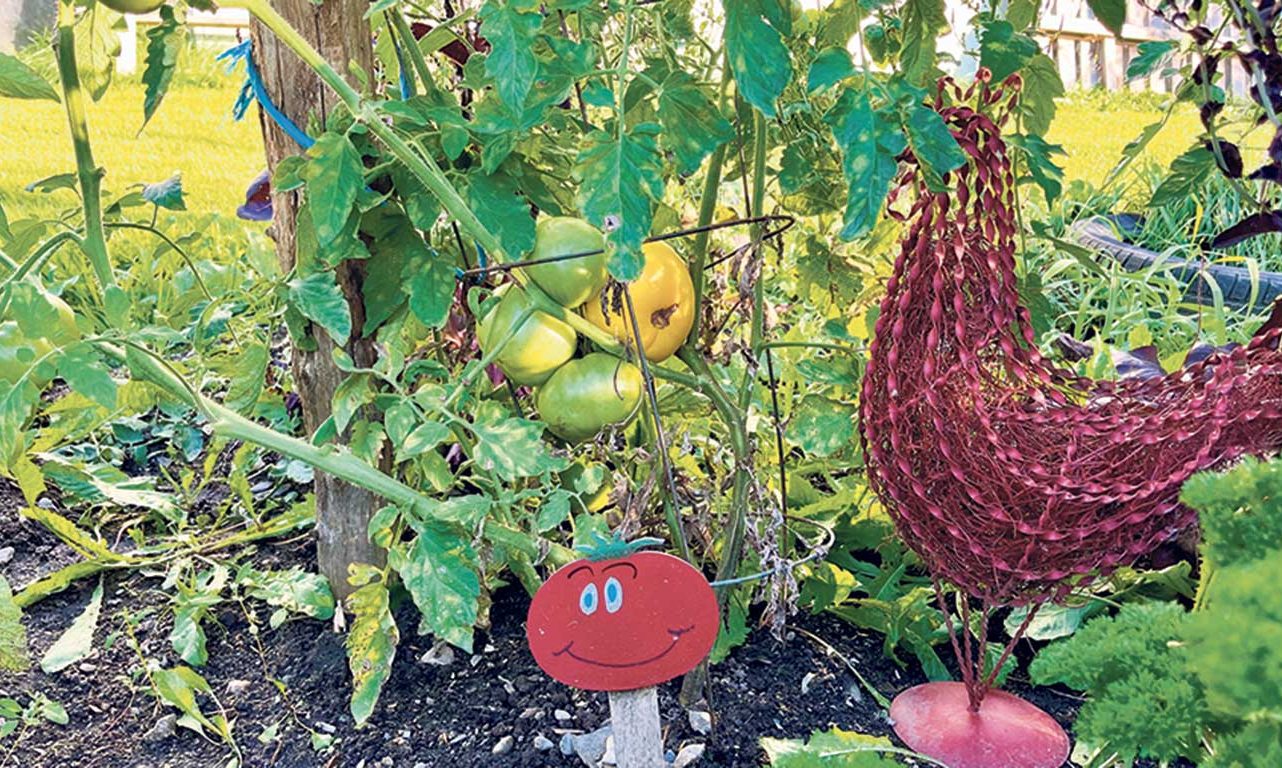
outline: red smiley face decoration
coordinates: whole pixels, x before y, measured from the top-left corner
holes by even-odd
[[[633,690],[653,686],[684,674],[699,664],[710,653],[719,631],[719,612],[715,594],[702,573],[681,559],[664,553],[645,551],[603,560],[582,559],[565,566],[548,579],[535,595],[528,612],[527,633],[529,645],[538,665],[554,679],[580,689],[603,691]]]

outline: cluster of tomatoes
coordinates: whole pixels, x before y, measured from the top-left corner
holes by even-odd
[[[644,390],[643,375],[635,364],[598,351],[575,358],[579,342],[572,326],[537,309],[527,316],[530,300],[519,284],[500,287],[501,297],[478,325],[478,343],[487,355],[493,351],[496,364],[513,383],[538,387],[536,402],[540,416],[554,434],[572,443],[595,437],[605,426],[626,424],[638,411]],[[669,245],[649,242],[643,249],[645,264],[641,276],[628,287],[640,334],[640,345],[635,337],[632,318],[619,291],[610,288],[604,235],[585,221],[573,217],[545,217],[538,222],[532,262],[580,254],[590,254],[527,266],[524,271],[539,288],[567,309],[580,311],[585,318],[634,350],[641,347],[650,361],[659,362],[676,353],[690,332],[695,314],[693,283],[685,263]]]

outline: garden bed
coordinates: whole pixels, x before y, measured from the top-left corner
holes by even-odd
[[[241,608],[223,606],[209,635],[209,664],[200,670],[236,724],[235,734],[247,766],[495,766],[582,766],[580,758],[561,754],[563,736],[596,730],[608,720],[606,695],[572,690],[551,680],[537,668],[525,645],[524,616],[529,600],[520,588],[508,587],[496,593],[490,632],[478,634],[475,656],[454,652],[452,663],[441,666],[420,660],[433,649],[431,637],[405,636],[378,709],[367,728],[355,731],[347,711],[350,687],[342,638],[322,621],[290,621],[276,630],[266,629],[266,606],[247,602],[263,625],[261,654]],[[892,735],[886,715],[845,666],[848,659],[879,692],[889,697],[925,679],[917,668],[902,670],[881,654],[882,636],[854,629],[834,616],[802,614],[781,643],[761,629],[712,672],[716,727],[707,737],[693,730],[676,700],[677,681],[660,689],[666,746],[674,750],[688,744],[707,744],[698,766],[755,766],[762,763],[760,737],[801,738],[831,726],[872,734]],[[65,726],[45,725],[28,732],[15,755],[20,766],[82,765],[103,768],[205,768],[225,761],[227,749],[182,728],[167,736],[166,708],[136,684],[139,657],[121,628],[123,615],[143,616],[134,632],[143,655],[169,666],[178,662],[167,640],[172,613],[160,610],[168,600],[153,578],[121,572],[106,575],[104,609],[95,656],[52,677],[35,670],[3,684],[4,694],[40,692],[66,706],[71,721]],[[0,540],[16,543],[14,557],[0,572],[20,584],[62,562],[70,552],[42,527],[16,517],[8,503],[0,519]],[[33,652],[40,655],[80,612],[96,583],[86,579],[67,592],[44,600],[25,613]],[[279,568],[315,562],[310,537],[262,545],[252,558],[259,566]],[[1068,727],[1076,713],[1077,696],[1015,682],[1009,687],[1040,705]],[[307,733],[290,722],[289,709],[268,677],[280,680],[298,717],[310,727],[337,737],[332,752],[314,753]],[[408,600],[398,609],[398,623],[410,629],[417,621]],[[260,733],[279,721],[278,740],[259,741]],[[829,655],[809,634],[831,644],[845,659]],[[17,492],[7,485],[2,492],[6,500]]]

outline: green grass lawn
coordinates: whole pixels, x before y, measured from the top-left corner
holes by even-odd
[[[234,121],[230,112],[240,87],[241,75],[223,75],[220,69],[212,69],[202,55],[197,53],[192,64],[205,70],[200,78],[178,78],[150,123],[140,134],[144,88],[137,76],[117,78],[100,102],[89,106],[89,122],[96,162],[107,170],[104,186],[112,193],[121,193],[133,184],[160,181],[180,171],[190,216],[216,212],[234,215],[235,207],[243,202],[246,186],[265,166],[258,119],[252,109],[241,122]],[[76,170],[63,106],[50,101],[24,101],[0,98],[0,201],[11,219],[54,213],[76,204],[69,189],[47,194],[25,192],[25,186],[36,179]]]
[[[244,121],[233,121],[230,110],[241,84],[240,74],[226,75],[202,52],[188,58],[195,76],[178,76],[157,115],[140,135],[144,89],[138,77],[118,78],[101,102],[91,105],[90,124],[97,162],[108,170],[106,186],[119,193],[133,183],[160,181],[176,171],[181,172],[191,215],[217,212],[231,215],[243,199],[245,186],[264,166],[258,121],[253,109]],[[0,99],[0,200],[12,219],[25,215],[46,215],[74,204],[66,189],[51,196],[23,191],[26,184],[49,175],[75,170],[62,107],[55,103]],[[1065,179],[1099,184],[1117,161],[1124,146],[1161,115],[1149,96],[1075,94],[1063,100],[1047,140],[1064,146]],[[1195,110],[1183,107],[1149,146],[1145,159],[1164,166],[1188,147],[1199,128]]]

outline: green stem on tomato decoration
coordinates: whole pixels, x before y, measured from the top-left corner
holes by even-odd
[[[102,171],[95,163],[90,142],[84,96],[79,76],[75,46],[76,0],[59,0],[57,19],[57,63],[75,156],[85,222],[85,234],[82,246],[91,263],[99,283],[105,289],[116,284],[108,251],[103,227],[100,194]]]

